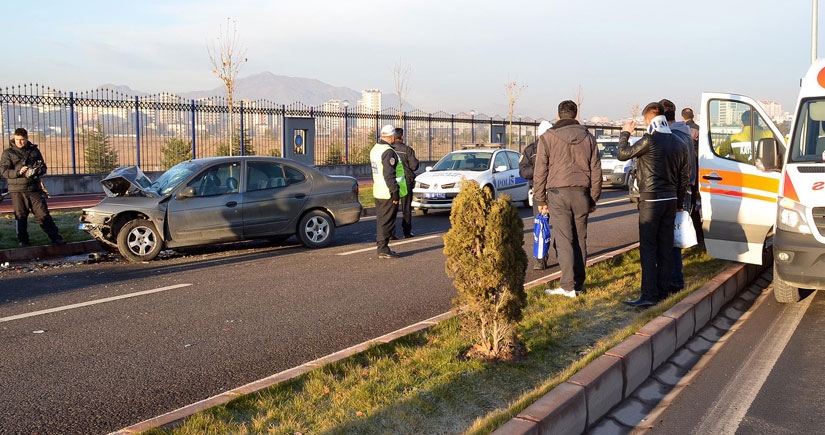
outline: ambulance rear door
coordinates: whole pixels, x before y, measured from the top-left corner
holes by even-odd
[[[772,232],[776,218],[777,196],[785,147],[783,136],[756,101],[747,97],[733,94],[713,93],[703,93],[700,117],[699,160],[699,180],[705,245],[709,255],[716,258],[762,265],[764,242]],[[774,152],[765,152],[772,147]]]

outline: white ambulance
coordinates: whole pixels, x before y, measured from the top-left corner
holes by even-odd
[[[788,144],[757,101],[744,96],[718,93],[703,93],[700,118],[699,175],[704,234],[707,251],[712,257],[757,264],[774,261],[774,292],[777,300],[783,304],[800,300],[800,289],[825,289],[825,59],[815,61],[803,79]],[[772,243],[773,259],[766,255]]]

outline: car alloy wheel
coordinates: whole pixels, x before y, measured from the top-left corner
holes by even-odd
[[[124,257],[132,261],[149,261],[155,258],[160,252],[163,244],[159,234],[154,225],[149,220],[143,219],[135,219],[126,223],[118,233],[117,238],[118,250]]]
[[[332,241],[334,230],[334,223],[328,214],[322,211],[314,210],[305,215],[301,220],[298,229],[298,236],[302,244],[310,248],[320,248],[329,245]]]

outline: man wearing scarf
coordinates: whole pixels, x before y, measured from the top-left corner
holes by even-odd
[[[672,258],[675,213],[682,210],[689,181],[689,159],[684,150],[682,140],[673,134],[664,115],[665,110],[661,103],[655,102],[648,104],[643,111],[647,131],[639,141],[631,145],[628,138],[635,129],[635,122],[631,120],[623,126],[618,148],[618,159],[624,161],[637,157],[637,171],[640,195],[639,210],[639,231],[642,274],[641,294],[637,299],[623,302],[629,306],[646,308],[654,305],[668,294],[672,268]]]

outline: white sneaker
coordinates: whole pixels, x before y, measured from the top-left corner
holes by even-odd
[[[576,292],[573,290],[568,291],[561,288],[558,288],[554,289],[549,289],[544,291],[548,295],[560,295],[572,298],[576,298]]]

